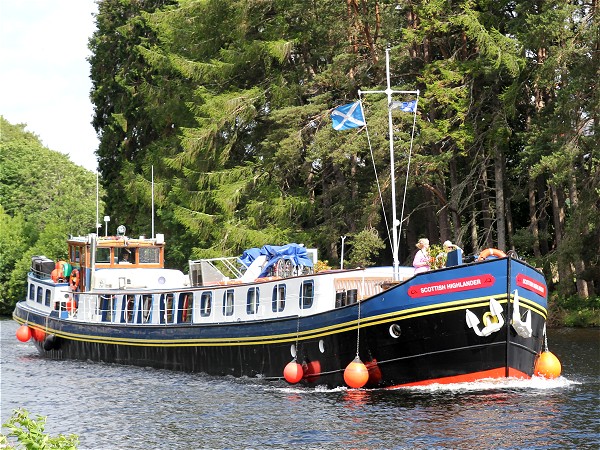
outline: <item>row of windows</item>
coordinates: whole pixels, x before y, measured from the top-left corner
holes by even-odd
[[[127,263],[156,264],[160,263],[160,249],[155,247],[141,248],[126,247],[120,248],[116,248],[98,247],[96,253],[96,263],[111,263],[111,252],[112,254],[113,262],[117,264]]]
[[[29,284],[29,292],[28,299],[44,305],[46,306],[50,306],[51,300],[51,293],[50,289],[45,289],[40,286],[37,287],[37,291],[33,284]]]
[[[153,297],[151,294],[138,296],[131,295],[119,296],[105,296],[101,297],[100,311],[103,321],[111,322],[113,321],[131,323],[187,323],[191,322],[192,310],[191,294],[184,293],[177,295],[173,294],[159,295],[158,300],[157,320],[153,320],[152,314],[156,312],[152,309]]]
[[[118,310],[120,316],[117,321],[131,323],[152,323],[152,308],[153,296],[148,294],[139,296],[130,295],[118,296],[113,295],[101,297],[99,308],[101,312],[103,321],[113,321]],[[160,323],[183,323],[191,321],[192,313],[192,294],[186,293],[166,294],[160,295],[158,309]],[[286,305],[286,284],[276,284],[272,290],[271,308],[272,312],[284,312]],[[302,282],[299,294],[299,308],[306,309],[312,307],[314,299],[314,284],[311,280]],[[51,291],[40,286],[29,285],[29,299],[50,307],[51,299]],[[246,295],[246,314],[251,315],[258,313],[260,302],[260,287],[250,287]],[[234,315],[235,297],[235,289],[228,289],[223,292],[221,308],[223,316],[230,316]],[[213,291],[201,292],[199,310],[200,317],[210,317],[213,311]],[[121,301],[122,305],[116,305],[117,301]]]
[[[286,302],[286,284],[278,284],[273,287],[272,293],[271,308],[272,312],[281,312],[285,310]],[[302,309],[307,309],[312,306],[314,298],[314,285],[313,281],[304,281],[300,289],[299,306]],[[252,315],[257,313],[260,305],[260,287],[253,287],[248,289],[246,297],[246,314]],[[234,315],[235,293],[234,289],[228,289],[223,293],[222,302],[222,312],[223,316],[230,316]],[[213,295],[213,291],[209,291],[201,293],[200,304],[200,317],[209,317],[212,311]]]
[[[159,300],[159,323],[185,323],[191,321],[192,313],[191,294],[182,293],[177,296],[173,294],[161,295]],[[135,296],[129,295],[123,298],[123,304],[120,309],[119,321],[139,323],[152,323],[152,295],[142,295],[137,304]],[[285,310],[286,302],[286,284],[278,284],[273,287],[272,294],[271,308],[273,312],[281,312]],[[200,317],[209,317],[213,314],[214,298],[213,291],[201,292],[198,310]],[[314,298],[314,281],[305,281],[301,287],[299,303],[300,308],[307,309],[312,306]],[[257,313],[260,305],[260,287],[253,287],[248,289],[246,296],[246,314],[252,315]],[[221,305],[222,315],[226,317],[234,315],[235,307],[235,289],[228,289],[223,292]],[[103,321],[112,321],[117,310],[115,302],[115,296],[102,297],[102,303],[100,307]]]

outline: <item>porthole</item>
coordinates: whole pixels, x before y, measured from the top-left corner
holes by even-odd
[[[391,337],[395,338],[399,338],[401,334],[401,328],[399,324],[392,324],[389,329],[389,334],[390,332]]]
[[[324,353],[325,352],[324,341],[321,339],[319,342],[319,349],[321,353]]]

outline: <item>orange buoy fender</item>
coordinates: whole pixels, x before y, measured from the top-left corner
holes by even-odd
[[[354,360],[349,364],[344,371],[344,380],[349,387],[354,388],[360,388],[364,386],[367,382],[369,378],[369,372],[366,366],[365,366],[357,355]]]
[[[304,363],[303,366],[304,373],[303,378],[307,381],[313,383],[317,381],[321,373],[321,365],[320,361],[316,360],[317,361],[309,361]]]
[[[70,286],[73,291],[77,290],[80,280],[80,273],[78,269],[73,269],[70,276],[69,282]]]
[[[303,369],[301,364],[300,364],[294,359],[287,364],[284,369],[283,374],[284,372],[284,377],[287,382],[291,384],[296,384],[302,379],[303,375]]]
[[[480,254],[478,258],[478,261],[482,261],[486,259],[491,256],[494,256],[498,258],[506,257],[506,253],[501,250],[493,248],[488,248],[483,250]]]
[[[39,342],[43,342],[46,336],[46,334],[44,331],[44,330],[37,328],[33,328],[32,331],[32,336],[34,340]]]
[[[382,377],[381,369],[379,367],[375,358],[371,361],[366,363],[365,365],[367,368],[369,374],[368,383],[370,385],[376,385],[381,381]]]
[[[23,342],[27,342],[31,337],[31,332],[30,328],[26,325],[21,325],[17,330],[16,332],[16,336],[19,341]]]
[[[61,268],[59,267],[54,268],[51,273],[51,278],[53,282],[57,283],[62,281],[63,279],[63,273]]]
[[[551,379],[559,377],[561,373],[561,364],[557,357],[552,353],[548,351],[543,351],[539,356],[535,364],[534,371],[534,375],[543,377]]]

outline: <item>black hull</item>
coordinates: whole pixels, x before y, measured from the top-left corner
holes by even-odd
[[[203,333],[202,326],[137,327],[135,333],[140,339],[135,345],[105,342],[84,338],[97,335],[100,328],[111,328],[111,335],[131,333],[131,327],[116,324],[110,325],[78,324],[34,314],[17,307],[14,314],[15,320],[24,323],[27,318],[30,327],[36,324],[50,333],[43,342],[35,341],[37,349],[43,356],[55,359],[76,359],[209,374],[255,377],[271,380],[283,379],[283,368],[292,360],[291,346],[297,344],[297,359],[304,367],[303,383],[332,386],[344,386],[344,368],[355,358],[357,346],[357,328],[296,340],[292,337],[282,342],[254,343],[240,343],[230,342],[226,345],[198,345],[175,342],[172,337]],[[532,376],[536,357],[542,349],[543,337],[540,332],[544,322],[544,316],[535,313],[533,323],[534,336],[528,339],[520,338],[507,322],[502,329],[488,337],[479,337],[465,325],[465,308],[459,310],[434,312],[415,317],[389,316],[381,323],[361,325],[359,341],[359,355],[369,368],[370,378],[366,387],[388,387],[408,385],[470,381],[483,378],[508,376],[527,377]],[[470,307],[479,317],[487,311],[486,306]],[[150,336],[158,344],[146,345],[142,341]],[[393,325],[398,336],[394,338],[389,330]]]

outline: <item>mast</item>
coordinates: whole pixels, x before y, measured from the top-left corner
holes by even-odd
[[[154,217],[155,212],[154,211],[154,169],[152,164],[151,171],[151,223],[151,238],[153,239],[155,238]]]
[[[399,238],[401,226],[401,221],[397,219],[395,170],[395,163],[392,115],[392,111],[395,106],[391,96],[394,94],[413,94],[417,96],[416,102],[418,100],[419,90],[409,91],[394,90],[391,88],[390,71],[390,61],[389,57],[390,47],[386,47],[386,76],[387,86],[385,90],[371,91],[366,91],[358,90],[359,96],[363,94],[383,94],[387,95],[388,101],[388,126],[390,154],[391,198],[392,196],[392,240],[393,266],[394,280],[399,281]],[[411,137],[410,151],[412,152],[412,143],[414,136],[414,132],[416,121],[416,105],[415,107],[413,126]],[[406,196],[406,191],[407,185],[405,188],[402,211],[402,216],[404,209],[404,203]],[[407,180],[408,178],[408,170],[410,166],[410,153],[409,155],[409,163],[407,169]]]

